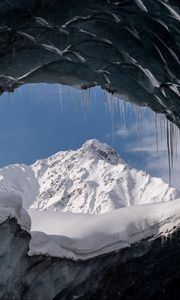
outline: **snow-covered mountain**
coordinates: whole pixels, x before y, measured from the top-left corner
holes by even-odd
[[[24,198],[24,207],[33,209],[44,210],[50,209],[56,211],[72,212],[77,213],[81,212],[86,213],[103,213],[115,209],[128,206],[173,200],[180,196],[178,191],[164,183],[161,179],[152,177],[145,173],[129,167],[124,163],[119,155],[109,146],[101,143],[97,140],[89,140],[79,149],[75,151],[66,151],[60,152],[46,159],[36,161],[34,164],[29,166],[22,164],[11,165],[4,168],[0,169],[0,190],[19,193]]]

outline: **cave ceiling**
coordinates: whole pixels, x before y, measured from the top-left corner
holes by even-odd
[[[124,99],[141,106],[147,106],[156,112],[165,114],[167,118],[180,127],[180,0],[99,0],[87,0],[83,1],[73,0],[35,0],[2,0],[0,4],[0,93],[11,92],[22,85],[28,83],[58,83],[75,86],[85,89],[95,86],[99,86],[103,89]]]

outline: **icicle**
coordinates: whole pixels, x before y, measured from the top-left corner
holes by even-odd
[[[174,150],[174,144],[173,146],[174,138],[174,127],[172,123],[170,123],[170,141],[171,155],[171,168],[173,168],[173,164]]]
[[[161,114],[159,118],[160,126],[160,139],[161,145],[162,147],[163,135],[163,125],[162,120],[162,116]]]
[[[75,118],[75,120],[74,120],[76,128],[78,127],[78,121],[77,114],[78,116],[77,101],[76,92],[74,88],[71,89],[71,94],[73,106],[73,111]]]
[[[94,87],[94,98],[95,110],[97,106],[97,98],[96,93],[96,89]]]
[[[157,115],[155,112],[155,133],[156,141],[156,145],[157,157],[159,152],[158,138],[158,132],[157,119]]]
[[[89,95],[87,91],[88,90],[82,90],[81,93],[81,97],[82,95],[81,100],[82,107],[83,113],[83,119],[85,123],[87,119],[87,115],[89,108]]]
[[[161,235],[161,245],[163,248],[164,245],[164,241],[165,243],[164,238],[164,237],[165,236]]]
[[[169,177],[169,184],[171,187],[171,155],[170,140],[169,125],[168,120],[166,121],[167,137],[167,145],[168,157],[168,161]]]
[[[60,85],[58,85],[58,95],[59,103],[60,111],[63,112],[63,103],[62,90],[62,86]]]

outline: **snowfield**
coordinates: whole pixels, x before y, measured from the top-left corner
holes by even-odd
[[[158,203],[118,209],[101,215],[56,213],[57,212],[30,211],[30,215],[32,220],[32,239],[30,243],[29,255],[36,255],[41,254],[59,257],[63,257],[70,258],[75,260],[80,259],[87,259],[113,251],[128,247],[144,239],[153,239],[158,236],[162,236],[162,242],[176,230],[180,225],[180,199],[165,203]]]
[[[98,140],[89,140],[79,149],[75,151],[62,151],[46,159],[40,160],[30,166],[24,165],[13,165],[0,169],[0,191],[14,192],[20,194],[23,199],[23,206],[27,209],[47,210],[65,212],[81,213],[100,214],[120,208],[149,203],[170,201],[180,197],[180,193],[165,183],[159,178],[154,178],[143,172],[129,167],[113,149],[107,145],[99,142]]]

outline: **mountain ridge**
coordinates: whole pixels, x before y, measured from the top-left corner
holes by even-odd
[[[103,213],[118,208],[150,203],[154,202],[169,201],[179,197],[180,193],[165,183],[159,178],[152,177],[144,172],[129,167],[115,150],[106,144],[102,143],[95,139],[92,139],[83,144],[82,147],[76,150],[61,151],[53,155],[46,159],[39,160],[30,166],[23,164],[17,164],[8,166],[0,169],[0,191],[5,191],[19,193],[24,200],[24,204],[25,208],[29,209],[48,210],[79,213]]]

